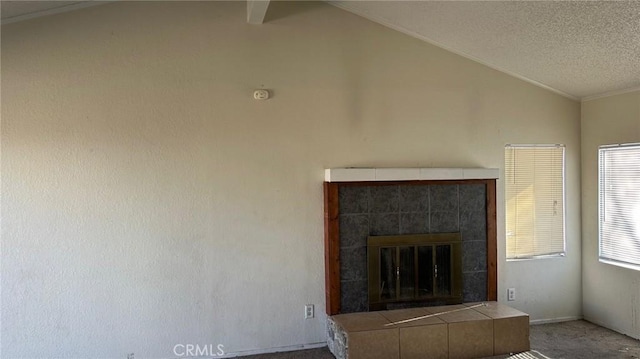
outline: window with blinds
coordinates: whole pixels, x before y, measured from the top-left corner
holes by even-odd
[[[505,150],[505,190],[506,224],[506,253],[507,259],[520,259],[550,256],[562,256],[565,252],[564,199],[564,145],[506,145]]]
[[[640,270],[640,144],[629,144],[625,145],[605,146],[599,147],[599,255],[600,261],[633,269]]]

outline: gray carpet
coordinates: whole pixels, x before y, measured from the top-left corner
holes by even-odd
[[[581,320],[566,322],[531,326],[530,337],[532,351],[510,356],[496,356],[491,359],[622,359],[640,359],[640,341],[631,338],[585,321]],[[261,359],[334,359],[333,355],[325,348],[281,353],[248,356],[244,358]]]

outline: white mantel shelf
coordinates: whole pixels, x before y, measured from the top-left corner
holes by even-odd
[[[493,168],[334,168],[330,169],[325,169],[325,182],[351,182],[374,181],[400,181],[423,180],[459,180],[482,179],[499,179],[499,169]]]

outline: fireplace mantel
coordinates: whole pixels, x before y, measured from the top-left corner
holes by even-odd
[[[325,169],[325,182],[358,182],[393,181],[456,180],[485,179],[495,179],[499,178],[499,170],[495,168],[334,168],[330,169]]]

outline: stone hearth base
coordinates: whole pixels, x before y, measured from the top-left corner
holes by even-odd
[[[529,315],[495,301],[484,303],[469,303],[462,305],[416,308],[386,311],[343,314],[328,317],[328,347],[337,359],[370,359],[453,358],[457,359],[489,357],[495,355],[517,353],[529,350]],[[426,318],[402,323],[397,322],[418,317]]]

